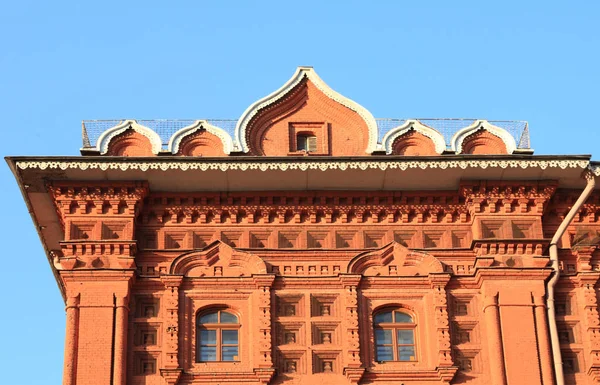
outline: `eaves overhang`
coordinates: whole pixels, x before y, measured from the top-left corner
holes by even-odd
[[[556,180],[559,188],[583,188],[586,182],[580,177],[584,170],[589,169],[600,176],[600,162],[590,162],[590,155],[559,156],[545,155],[493,155],[487,156],[455,155],[408,157],[387,155],[383,156],[337,157],[236,157],[204,158],[164,156],[152,157],[119,157],[99,156],[37,157],[22,156],[5,158],[15,176],[62,293],[65,294],[53,262],[53,250],[60,250],[59,242],[64,238],[63,230],[51,198],[47,191],[47,181],[82,181],[90,182],[147,181],[151,192],[176,192],[185,193],[207,191],[229,192],[250,191],[365,190],[379,191],[457,190],[461,180],[490,180],[503,181],[532,180]]]

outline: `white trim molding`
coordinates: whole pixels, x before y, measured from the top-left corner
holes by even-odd
[[[463,147],[463,142],[467,137],[481,129],[485,130],[501,139],[505,144],[508,154],[512,154],[517,147],[514,137],[509,132],[502,128],[491,124],[486,120],[476,120],[473,124],[460,130],[454,134],[451,140],[451,149],[458,154],[462,153]]]
[[[372,114],[366,109],[352,100],[347,98],[330,88],[317,74],[312,67],[298,67],[292,77],[280,88],[269,95],[262,98],[255,102],[246,109],[239,119],[235,128],[235,138],[241,147],[242,152],[249,152],[249,149],[246,138],[246,132],[247,126],[253,117],[262,109],[276,102],[282,98],[305,78],[309,79],[316,87],[328,97],[333,100],[356,112],[365,122],[368,128],[369,133],[368,144],[366,149],[366,153],[370,154],[377,149],[378,130],[376,121]]]
[[[42,170],[51,169],[67,170],[67,169],[90,170],[96,169],[103,170],[118,170],[122,171],[133,170],[159,170],[163,171],[176,170],[186,171],[191,170],[207,171],[212,170],[228,171],[233,170],[258,170],[262,171],[275,170],[285,171],[290,170],[299,170],[303,171],[312,170],[339,170],[343,171],[376,169],[383,170],[399,170],[404,171],[412,169],[424,170],[429,169],[467,169],[472,168],[485,169],[489,168],[516,169],[538,168],[543,170],[554,168],[562,169],[575,168],[586,169],[589,164],[589,160],[567,159],[546,160],[526,159],[494,159],[486,160],[482,159],[466,160],[408,160],[379,161],[355,160],[333,161],[329,160],[317,161],[290,162],[272,161],[232,161],[228,159],[224,161],[181,161],[169,159],[164,161],[148,160],[133,161],[134,157],[127,161],[122,161],[111,159],[101,160],[97,159],[65,160],[30,160],[16,161],[16,166],[20,169],[38,169]]]
[[[406,134],[411,130],[413,130],[427,137],[433,141],[435,147],[435,151],[439,154],[442,154],[446,149],[446,144],[443,135],[438,131],[421,123],[419,120],[409,119],[403,124],[392,129],[385,134],[382,140],[382,145],[386,152],[386,154],[391,154],[393,150],[392,145],[396,139]]]
[[[181,129],[174,133],[169,140],[167,148],[172,154],[177,154],[182,140],[187,136],[192,134],[197,131],[203,129],[219,138],[222,143],[224,153],[229,154],[234,150],[233,141],[230,135],[224,130],[216,126],[212,125],[205,120],[197,120],[192,124]]]
[[[107,153],[109,144],[112,139],[124,132],[128,129],[132,129],[150,140],[153,154],[158,154],[162,148],[162,141],[160,137],[156,132],[149,128],[141,125],[134,120],[126,120],[121,123],[104,131],[98,138],[96,146],[97,150],[103,155]]]

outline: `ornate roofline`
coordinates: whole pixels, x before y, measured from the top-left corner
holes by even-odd
[[[438,154],[442,154],[446,149],[446,144],[443,135],[436,130],[423,124],[419,120],[410,119],[401,125],[391,129],[384,136],[382,140],[382,145],[388,155],[393,152],[392,146],[395,140],[408,132],[412,129],[431,139],[434,143],[435,149]]]
[[[479,168],[483,169],[492,168],[518,168],[522,169],[533,168],[558,168],[562,169],[573,168],[586,169],[589,165],[589,161],[581,159],[558,159],[554,160],[536,159],[515,159],[431,160],[371,160],[350,160],[346,159],[337,161],[333,159],[304,161],[292,160],[288,162],[279,160],[265,160],[255,161],[239,160],[213,161],[189,159],[189,161],[168,159],[160,160],[136,160],[100,159],[95,157],[91,159],[63,160],[15,160],[16,166],[20,169],[58,169],[63,170],[72,169],[87,170],[92,169],[109,170],[160,170],[164,171],[173,170],[198,170],[202,171],[213,170],[227,171],[232,170],[259,170],[263,171],[272,170],[305,170],[357,170],[378,169],[382,170],[393,169],[404,171],[410,169],[456,169]]]
[[[147,127],[141,125],[134,120],[126,120],[121,123],[104,131],[99,137],[97,141],[96,148],[102,155],[107,153],[109,144],[111,140],[128,129],[132,129],[149,139],[151,144],[153,154],[158,154],[162,148],[162,141],[159,135],[153,130]]]
[[[293,75],[281,88],[251,104],[243,113],[237,123],[235,129],[235,139],[243,152],[249,152],[249,149],[246,138],[246,130],[247,126],[253,117],[262,109],[274,103],[283,97],[306,77],[322,92],[331,99],[358,113],[367,125],[369,132],[368,145],[366,151],[369,154],[376,150],[377,146],[378,132],[376,120],[370,112],[359,104],[331,89],[317,74],[312,67],[298,67]]]
[[[471,125],[460,130],[454,134],[451,140],[451,148],[458,154],[462,153],[463,141],[470,135],[481,129],[483,129],[500,138],[505,144],[508,154],[512,154],[517,147],[516,142],[512,135],[509,132],[502,128],[494,125],[485,120],[477,120]]]
[[[205,120],[197,120],[192,124],[181,129],[174,133],[169,140],[167,148],[172,154],[178,153],[181,141],[187,136],[203,128],[208,132],[218,137],[221,141],[223,146],[223,150],[225,154],[230,154],[234,147],[232,138],[226,131],[219,127],[212,125]]]

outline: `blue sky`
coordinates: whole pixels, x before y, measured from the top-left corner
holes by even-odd
[[[0,2],[0,110],[2,119],[0,155],[77,155],[81,144],[81,120],[119,118],[238,118],[250,103],[280,87],[299,65],[311,65],[332,88],[364,105],[376,117],[404,118],[421,117],[472,117],[489,119],[529,121],[532,145],[537,154],[591,154],[599,161],[600,130],[597,126],[600,80],[600,28],[596,18],[600,12],[600,2],[508,1],[487,2],[479,1],[268,1],[86,2],[37,2],[21,0]],[[61,383],[64,330],[64,305],[11,172],[6,165],[0,167],[0,196],[5,205],[0,230],[4,247],[1,330],[5,331],[0,352],[0,368],[6,385]]]

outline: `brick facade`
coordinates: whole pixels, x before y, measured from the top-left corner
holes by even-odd
[[[200,125],[179,134],[170,157],[156,150],[156,138],[136,125],[118,127],[102,136],[97,155],[54,160],[14,160],[14,171],[38,222],[54,223],[42,237],[66,302],[65,385],[234,384],[555,384],[555,349],[560,350],[565,381],[570,384],[594,384],[600,382],[600,323],[597,300],[600,271],[600,194],[593,192],[560,239],[558,271],[553,270],[549,250],[551,239],[581,194],[584,182],[578,175],[595,171],[588,159],[520,157],[497,127],[474,126],[456,139],[458,153],[439,152],[439,138],[425,129],[406,128],[384,148],[373,148],[373,125],[366,111],[325,87],[315,75],[305,74],[295,83],[250,108],[241,119],[231,144],[218,129]],[[553,347],[547,297],[549,279],[559,273],[554,303],[559,345]],[[396,183],[419,183],[418,187],[402,189],[375,182],[379,171]],[[298,149],[298,135],[316,136],[316,151]],[[179,158],[207,157],[210,165],[200,171],[203,159],[177,163]],[[346,157],[369,158],[381,163],[374,167]],[[317,163],[305,163],[306,155],[315,157]],[[353,183],[352,188],[331,188]]]

